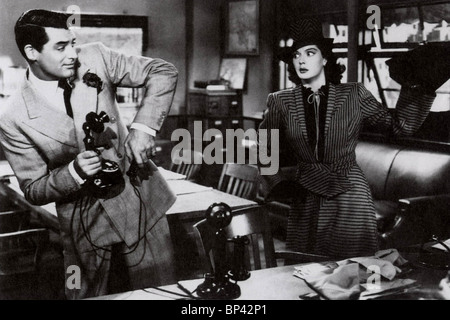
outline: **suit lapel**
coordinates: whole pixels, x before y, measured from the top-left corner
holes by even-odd
[[[329,145],[330,141],[328,140],[330,129],[332,133],[333,127],[336,127],[336,124],[334,122],[335,116],[341,107],[343,107],[347,102],[349,96],[349,92],[346,87],[341,85],[338,89],[336,85],[330,83],[329,88],[329,92],[327,106],[327,111],[324,132],[325,152],[324,156],[326,159],[333,147]]]
[[[58,111],[51,107],[49,101],[37,93],[36,90],[26,78],[25,80],[22,92],[29,118],[29,120],[23,122],[27,125],[37,131],[63,144],[75,147],[77,147],[75,140],[75,130],[71,129],[74,125],[73,121],[67,114]]]
[[[328,98],[327,103],[326,115],[324,132],[324,136],[325,142],[326,142],[330,125],[332,117],[332,116],[337,109],[338,107],[336,104],[336,88],[334,84],[330,83],[329,86]],[[325,150],[327,148],[326,144],[325,146]]]
[[[289,111],[291,115],[297,124],[304,141],[305,141],[306,145],[308,145],[308,138],[306,128],[306,121],[304,109],[303,96],[301,86],[297,86],[297,87],[293,89],[294,95],[294,102],[293,104],[289,106]]]
[[[78,69],[77,78],[73,82],[74,87],[72,91],[71,100],[72,107],[73,111],[73,121],[75,126],[76,134],[76,139],[78,143],[80,150],[85,150],[85,148],[83,140],[86,135],[83,130],[83,125],[86,120],[86,115],[90,112],[97,112],[97,89],[92,87],[87,86],[82,79],[85,74],[89,71],[89,72],[96,73],[91,67],[90,69],[82,63]]]

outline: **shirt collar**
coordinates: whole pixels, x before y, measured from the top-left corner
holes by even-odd
[[[28,78],[29,81],[37,88],[39,92],[51,94],[55,94],[57,91],[59,87],[58,86],[58,80],[52,80],[50,81],[42,80],[35,76],[31,69],[29,69]]]

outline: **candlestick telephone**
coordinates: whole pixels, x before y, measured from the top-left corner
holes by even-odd
[[[125,186],[125,182],[119,166],[116,162],[110,160],[104,159],[102,161],[102,167],[101,171],[87,181],[88,186],[96,197],[101,198],[111,198],[116,196],[122,192]],[[86,115],[86,121],[82,127],[86,137],[83,140],[86,150],[92,150],[100,154],[100,152],[97,148],[93,133],[102,133],[104,130],[104,124],[110,121],[109,116],[103,111],[98,114],[94,112],[91,112]]]
[[[234,299],[239,297],[241,292],[237,282],[250,278],[250,273],[246,268],[244,259],[245,245],[249,244],[249,239],[245,236],[236,236],[231,239],[227,239],[224,228],[230,224],[232,220],[232,209],[225,203],[213,203],[206,211],[206,219],[208,224],[215,230],[213,250],[214,268],[214,274],[209,273],[205,274],[205,281],[197,287],[197,293],[199,297],[210,299]],[[234,244],[232,255],[231,257],[227,257],[227,241]]]

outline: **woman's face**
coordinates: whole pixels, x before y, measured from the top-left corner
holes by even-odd
[[[321,78],[325,75],[324,71],[324,67],[326,63],[326,59],[322,55],[320,49],[315,45],[307,45],[296,50],[293,54],[293,61],[294,67],[299,78],[305,83],[309,83],[316,80]]]

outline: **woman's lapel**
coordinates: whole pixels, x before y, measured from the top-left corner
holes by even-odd
[[[302,138],[308,147],[308,139],[306,127],[306,121],[304,108],[305,108],[303,100],[303,95],[301,86],[300,85],[293,89],[294,97],[294,103],[291,105],[289,105],[289,112],[291,116],[295,121],[298,126],[295,130],[299,130]]]
[[[336,86],[331,83],[329,84],[328,95],[325,124],[324,133],[325,142],[326,142],[330,125],[334,112],[337,110],[336,101]],[[325,144],[325,149],[327,148]]]

